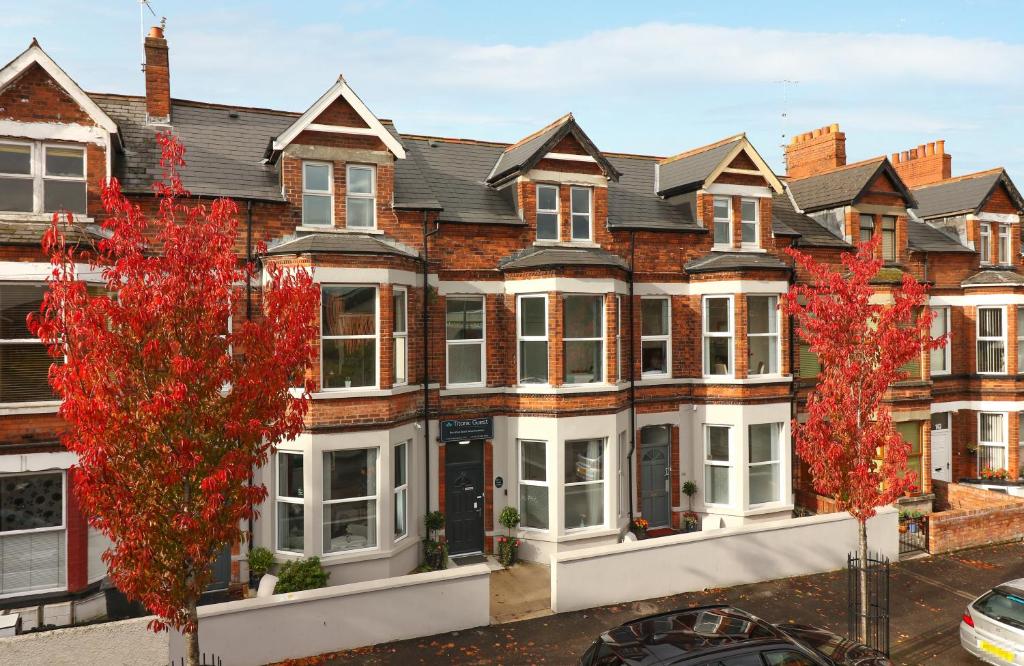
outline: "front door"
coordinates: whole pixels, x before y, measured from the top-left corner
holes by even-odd
[[[933,479],[948,482],[952,481],[951,464],[951,439],[950,412],[940,412],[931,415],[931,450],[932,470],[931,475]]]
[[[648,521],[650,529],[670,526],[670,498],[669,487],[671,472],[669,449],[668,429],[662,426],[642,429],[641,446],[641,504],[642,516]]]
[[[446,534],[450,555],[482,553],[484,542],[484,479],[483,440],[475,440],[464,444],[452,442],[445,445],[445,494]]]

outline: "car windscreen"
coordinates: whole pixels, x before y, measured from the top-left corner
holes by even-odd
[[[1019,629],[1024,629],[1024,596],[1013,591],[1003,588],[996,588],[979,599],[973,606],[974,610],[991,619]]]

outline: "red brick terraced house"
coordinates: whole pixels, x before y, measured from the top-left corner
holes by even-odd
[[[145,97],[84,92],[35,42],[0,71],[0,554],[0,609],[36,608],[38,621],[80,621],[105,572],[98,555],[105,545],[75,505],[73,456],[60,448],[58,406],[45,379],[50,360],[25,328],[25,315],[39,306],[49,268],[38,241],[54,210],[73,211],[83,240],[100,233],[99,181],[113,175],[143,205],[153,206],[152,182],[159,174],[156,132],[171,130],[187,145],[185,184],[197,197],[232,196],[240,205],[239,259],[311,267],[322,289],[318,364],[307,432],[282,447],[256,478],[271,490],[250,542],[272,548],[280,561],[318,554],[336,584],[407,574],[421,562],[424,511],[443,510],[452,554],[491,552],[504,506],[521,510],[522,558],[544,562],[551,553],[618,541],[633,517],[644,516],[653,528],[679,528],[690,503],[680,490],[687,480],[698,485],[691,504],[706,529],[788,517],[798,508],[827,509],[793,455],[789,426],[814,382],[817,365],[776,305],[800,275],[782,250],[793,245],[833,262],[856,241],[881,233],[886,267],[878,279],[878,299],[885,299],[904,271],[932,284],[937,333],[952,332],[951,347],[910,365],[911,377],[890,392],[897,428],[913,446],[912,466],[922,474],[921,492],[907,502],[930,508],[932,481],[976,477],[982,467],[1005,467],[1017,478],[1024,353],[1024,277],[1021,273],[1020,194],[1002,169],[954,178],[942,143],[847,165],[845,136],[835,125],[796,137],[787,150],[787,176],[776,176],[744,134],[667,157],[604,153],[569,113],[513,144],[412,135],[375,116],[342,77],[301,114],[171,98],[168,44],[157,27],[146,40]],[[245,544],[224,555],[217,565],[222,584],[244,579]],[[240,290],[233,317],[259,316],[259,283]]]

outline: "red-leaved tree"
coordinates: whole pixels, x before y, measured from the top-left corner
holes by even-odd
[[[891,385],[908,377],[904,365],[945,344],[945,338],[930,338],[931,312],[925,306],[928,289],[905,273],[900,286],[883,294],[870,283],[882,267],[877,238],[859,245],[856,252],[841,255],[842,270],[836,270],[795,249],[786,250],[811,279],[810,285],[797,285],[783,298],[782,309],[793,316],[797,333],[819,360],[821,369],[816,384],[808,396],[805,423],[792,422],[797,454],[808,465],[815,492],[834,498],[838,509],[847,511],[858,521],[861,570],[859,631],[861,640],[867,640],[867,568],[867,520],[876,514],[876,508],[892,503],[917,484],[916,474],[907,470],[908,444],[896,433],[885,397]]]
[[[90,249],[68,244],[64,232],[72,217],[55,218],[42,243],[54,266],[41,312],[29,321],[56,361],[50,368],[50,383],[63,401],[59,412],[68,425],[63,444],[78,456],[75,490],[89,522],[113,541],[103,556],[115,584],[129,597],[139,599],[159,618],[150,624],[155,632],[172,627],[185,633],[189,664],[199,663],[197,602],[212,578],[211,563],[225,546],[244,537],[241,526],[268,495],[264,486],[249,483],[253,469],[266,464],[274,445],[302,431],[309,390],[302,376],[313,360],[318,292],[308,272],[267,267],[258,318],[228,321],[247,278],[260,278],[254,267],[240,263],[235,253],[237,205],[225,198],[199,204],[190,201],[177,172],[184,163],[184,148],[174,137],[160,134],[164,180],[154,186],[160,206],[151,220],[124,196],[116,179],[102,185],[106,237]],[[80,261],[101,272],[104,289],[89,289],[75,270]]]

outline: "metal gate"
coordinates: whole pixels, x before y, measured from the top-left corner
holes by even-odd
[[[890,642],[889,620],[890,614],[889,590],[890,564],[888,559],[877,554],[868,554],[867,562],[862,563],[856,554],[848,554],[848,636],[889,656]],[[861,608],[861,573],[865,568],[867,576],[867,608]],[[860,622],[865,615],[867,620],[867,636],[860,636]]]
[[[899,552],[901,556],[918,552],[928,552],[928,519],[926,515],[901,515],[899,519]]]

